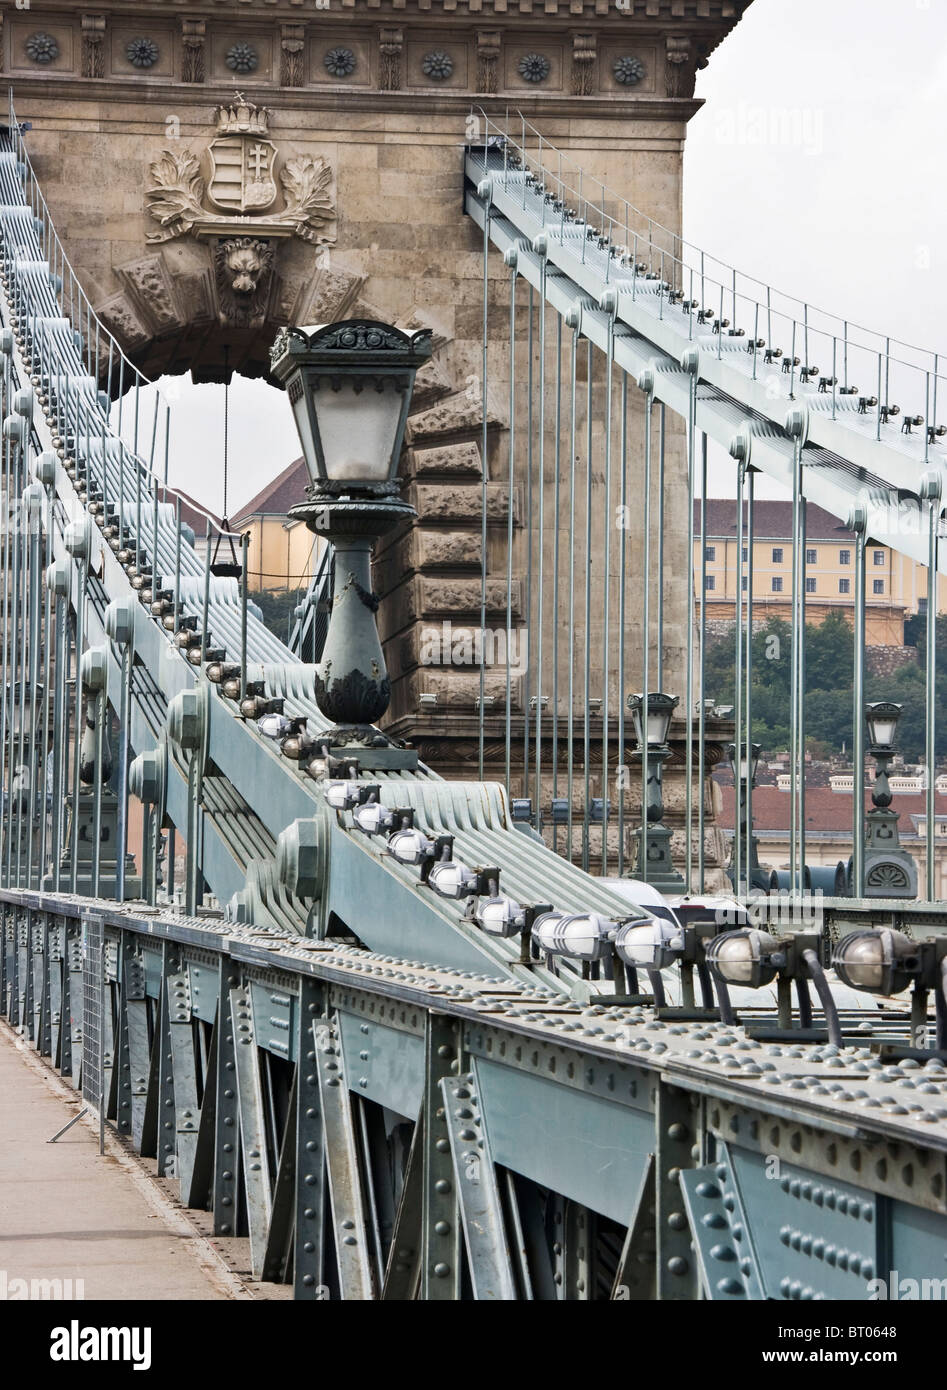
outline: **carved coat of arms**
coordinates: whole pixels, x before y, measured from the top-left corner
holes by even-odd
[[[276,146],[269,140],[250,140],[238,135],[219,138],[211,143],[208,153],[214,172],[207,187],[208,195],[216,207],[244,213],[264,211],[272,205],[277,195],[277,187],[273,176],[277,154]]]
[[[238,96],[233,105],[217,108],[217,136],[207,150],[211,176],[205,185],[199,158],[187,147],[179,151],[165,150],[150,167],[150,182],[146,190],[148,209],[161,228],[148,234],[147,241],[158,244],[193,231],[197,236],[219,236],[246,230],[263,237],[295,235],[315,245],[327,244],[331,239],[327,229],[336,214],[330,193],[331,171],[323,159],[305,155],[281,160],[276,146],[268,137],[268,110]],[[285,207],[271,211],[281,191]],[[204,206],[205,196],[221,212],[213,212]]]

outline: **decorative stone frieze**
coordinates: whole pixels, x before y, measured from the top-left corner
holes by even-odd
[[[696,77],[696,58],[691,38],[687,36],[668,36],[666,47],[666,93],[669,98],[689,98],[694,96]]]
[[[476,89],[478,93],[491,95],[498,91],[498,62],[501,46],[500,33],[497,29],[477,32],[477,82]]]
[[[104,42],[106,27],[105,15],[100,14],[82,14],[81,19],[82,53],[82,76],[91,79],[98,79],[104,76]]]
[[[402,86],[402,61],[404,41],[403,28],[384,28],[380,30],[379,41],[380,62],[379,85],[382,91],[393,91],[400,90]]]
[[[594,89],[597,36],[593,33],[582,33],[573,35],[572,80],[572,94],[578,96],[589,96]]]
[[[205,58],[206,20],[182,20],[182,82],[199,84],[205,82]]]
[[[280,86],[299,87],[304,83],[305,26],[301,24],[283,24],[281,30]]]

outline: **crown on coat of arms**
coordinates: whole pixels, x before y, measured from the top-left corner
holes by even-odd
[[[218,136],[241,134],[250,134],[256,136],[266,136],[268,132],[268,122],[269,112],[266,107],[259,107],[254,103],[246,100],[238,93],[234,102],[229,105],[221,105],[216,109]]]

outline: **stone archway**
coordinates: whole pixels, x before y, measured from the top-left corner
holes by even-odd
[[[321,322],[348,316],[357,303],[365,278],[350,272],[320,267],[317,253],[308,246],[292,246],[269,258],[253,237],[208,242],[191,241],[167,244],[113,268],[122,289],[93,305],[103,321],[121,343],[130,360],[150,379],[191,371],[196,383],[223,381],[229,370],[251,378],[268,375],[268,351],[279,328],[291,323]],[[253,289],[239,298],[228,281],[240,251],[260,265],[260,275]]]

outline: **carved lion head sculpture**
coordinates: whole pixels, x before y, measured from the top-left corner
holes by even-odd
[[[256,292],[261,278],[267,268],[272,253],[266,244],[250,238],[238,238],[227,242],[224,247],[224,262],[232,289],[236,294],[249,296]]]

